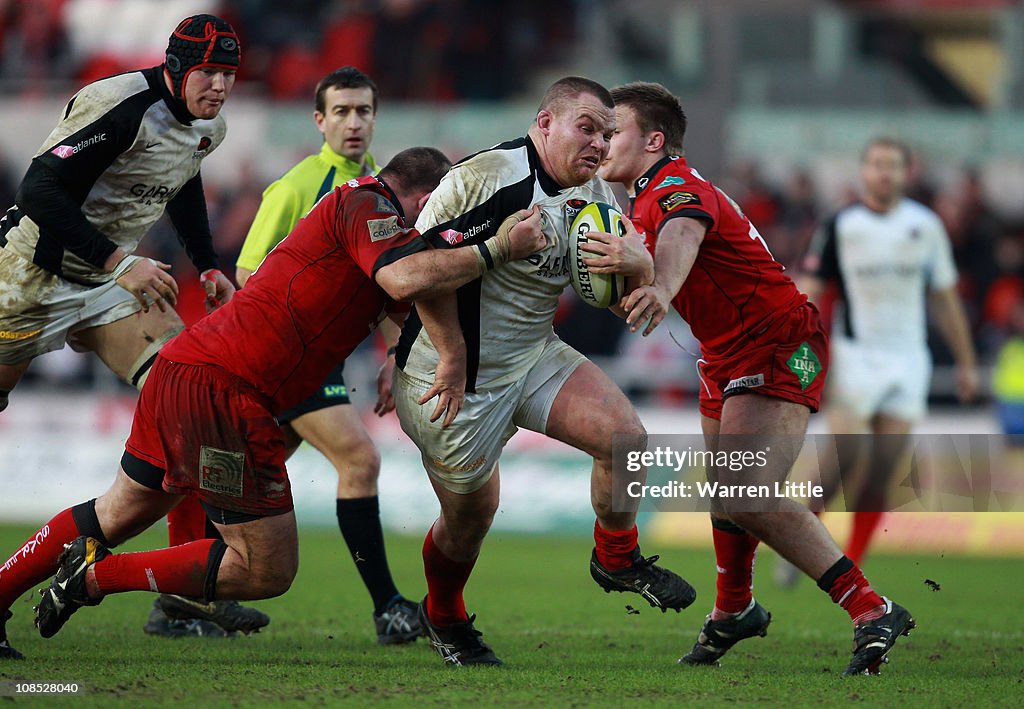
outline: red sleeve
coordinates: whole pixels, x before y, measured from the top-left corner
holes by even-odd
[[[713,231],[719,215],[718,204],[718,194],[711,184],[689,175],[684,185],[675,184],[655,190],[651,196],[648,206],[648,218],[660,230],[666,221],[678,217],[687,217],[699,219],[708,222],[708,231]]]
[[[402,257],[423,249],[425,245],[415,228],[407,227],[403,218],[386,197],[370,189],[356,189],[346,200],[339,220],[342,226],[341,240],[354,262],[372,279],[379,268]]]

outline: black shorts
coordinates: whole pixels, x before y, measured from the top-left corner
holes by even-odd
[[[301,416],[318,410],[351,403],[343,377],[344,360],[329,373],[321,386],[309,397],[298,405],[277,415],[277,420],[280,425],[284,425]]]

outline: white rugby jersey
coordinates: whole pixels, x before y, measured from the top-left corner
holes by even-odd
[[[84,86],[68,103],[58,125],[46,139],[34,158],[55,173],[71,198],[80,205],[87,221],[121,249],[131,254],[148,229],[161,217],[168,202],[200,171],[200,162],[223,141],[227,128],[221,115],[211,120],[193,119],[181,101],[172,100],[165,86],[160,66],[109,77]],[[111,275],[67,249],[52,230],[40,226],[16,206],[7,213],[0,234],[7,242],[5,247],[28,261],[75,283],[94,284],[108,281]],[[203,202],[201,220],[209,229]]]
[[[497,387],[520,379],[536,360],[550,334],[559,297],[569,282],[569,252],[568,229],[577,212],[589,202],[598,201],[616,205],[615,197],[607,183],[596,177],[582,187],[562,188],[542,169],[539,157],[530,137],[523,137],[476,154],[455,165],[433,193],[417,221],[416,227],[436,248],[458,248],[481,242],[494,235],[503,220],[518,210],[540,205],[548,245],[544,250],[525,259],[510,262],[457,289],[459,317],[467,348],[467,391]],[[396,360],[398,366],[413,377],[431,381],[439,357],[414,311],[403,329]]]
[[[926,346],[927,292],[955,286],[957,279],[949,238],[938,216],[920,203],[906,198],[886,213],[878,213],[859,203],[842,209],[826,223],[816,239],[813,253],[820,260],[815,275],[821,279],[838,281],[843,303],[838,306],[833,333],[867,345],[896,346]]]

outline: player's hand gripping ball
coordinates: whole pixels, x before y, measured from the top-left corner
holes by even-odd
[[[569,268],[571,285],[582,300],[593,307],[606,308],[619,302],[625,290],[625,277],[619,274],[593,274],[582,259],[595,255],[582,249],[589,239],[588,234],[592,231],[609,233],[621,237],[626,233],[626,227],[622,220],[622,213],[611,205],[600,202],[594,202],[586,205],[576,216],[569,229]]]

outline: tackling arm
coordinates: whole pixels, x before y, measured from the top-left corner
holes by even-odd
[[[706,222],[690,217],[677,217],[664,222],[659,231],[654,259],[655,276],[653,284],[638,287],[622,301],[620,316],[624,313],[631,332],[636,332],[644,322],[649,321],[643,335],[648,336],[666,316],[672,300],[681,288],[694,264],[707,230]]]
[[[466,346],[459,323],[455,293],[448,293],[437,298],[418,301],[417,312],[426,331],[439,356],[433,383],[418,402],[421,406],[437,396],[437,404],[430,418],[433,423],[444,414],[443,428],[449,426],[457,416],[465,396],[466,376]]]
[[[376,281],[395,301],[420,301],[453,292],[459,287],[480,277],[487,271],[500,266],[508,261],[523,258],[544,248],[548,244],[541,227],[540,209],[535,207],[533,211],[521,210],[507,218],[498,229],[496,235],[479,244],[459,248],[420,250],[400,257],[378,268],[375,274]]]

